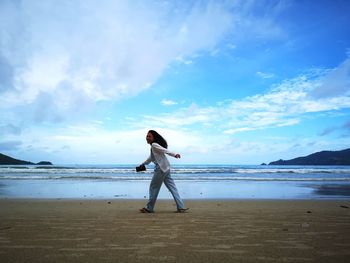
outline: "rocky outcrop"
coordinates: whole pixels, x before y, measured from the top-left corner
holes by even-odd
[[[52,163],[47,161],[42,161],[36,164],[28,161],[25,161],[17,159],[11,157],[0,153],[0,165],[52,165]]]
[[[269,165],[350,165],[350,148],[348,149],[337,151],[323,151],[314,153],[304,157],[300,157],[288,160],[283,160],[281,159],[277,161],[271,162],[270,161]]]

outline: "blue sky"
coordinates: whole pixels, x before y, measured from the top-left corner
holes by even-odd
[[[171,150],[182,154],[182,159],[172,161],[178,164],[194,163],[209,164],[256,164],[306,155],[320,150],[338,150],[348,148],[350,144],[350,3],[346,0],[331,0],[181,1],[108,1],[76,0],[64,1],[2,0],[0,4],[0,152],[18,158],[33,161],[49,160],[57,164],[82,164],[93,163],[108,164],[141,163],[150,151],[144,137],[149,129],[156,129],[167,139]]]

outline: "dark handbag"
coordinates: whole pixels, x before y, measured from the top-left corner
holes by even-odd
[[[139,172],[146,171],[146,169],[145,165],[141,165],[136,167],[136,172]]]

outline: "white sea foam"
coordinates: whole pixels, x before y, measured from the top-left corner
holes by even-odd
[[[350,181],[350,167],[342,166],[280,166],[274,167],[266,166],[252,166],[218,165],[184,165],[173,167],[172,172],[173,177],[178,180],[191,181],[232,181],[236,180],[259,181]],[[86,166],[0,166],[0,179],[17,180],[88,180],[133,180],[150,180],[153,173],[153,166],[148,167],[147,172],[136,173],[134,165],[94,166],[84,165]]]

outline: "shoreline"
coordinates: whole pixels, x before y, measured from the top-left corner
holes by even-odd
[[[177,180],[176,184],[181,197],[185,199],[197,199],[201,200],[212,199],[279,199],[283,200],[296,199],[304,200],[313,199],[345,199],[350,200],[350,182],[314,181],[305,182],[289,181],[185,181]],[[0,198],[61,198],[102,199],[144,199],[148,197],[149,181],[108,181],[80,180],[0,180]],[[171,199],[171,195],[163,185],[159,194],[159,198],[164,199]]]
[[[350,200],[185,200],[185,205],[190,208],[189,212],[181,214],[175,213],[176,208],[173,200],[158,200],[153,214],[141,214],[137,210],[145,205],[146,200],[124,199],[85,200],[77,199],[0,199],[0,255],[4,262],[202,262],[298,262],[306,261],[319,262],[346,262],[350,255]]]
[[[214,202],[218,201],[225,202],[278,202],[309,202],[335,202],[350,203],[350,198],[339,198],[331,197],[329,198],[283,198],[285,199],[277,198],[189,198],[183,199],[184,201],[195,202]],[[147,202],[149,198],[135,198],[119,197],[103,198],[83,197],[79,198],[73,197],[65,197],[59,198],[55,197],[51,198],[33,197],[0,197],[0,203],[3,201],[18,201],[39,202],[43,201],[52,202],[75,201],[84,202],[82,201],[91,202],[128,202]],[[171,196],[168,198],[157,198],[157,202],[173,202],[173,198]]]

